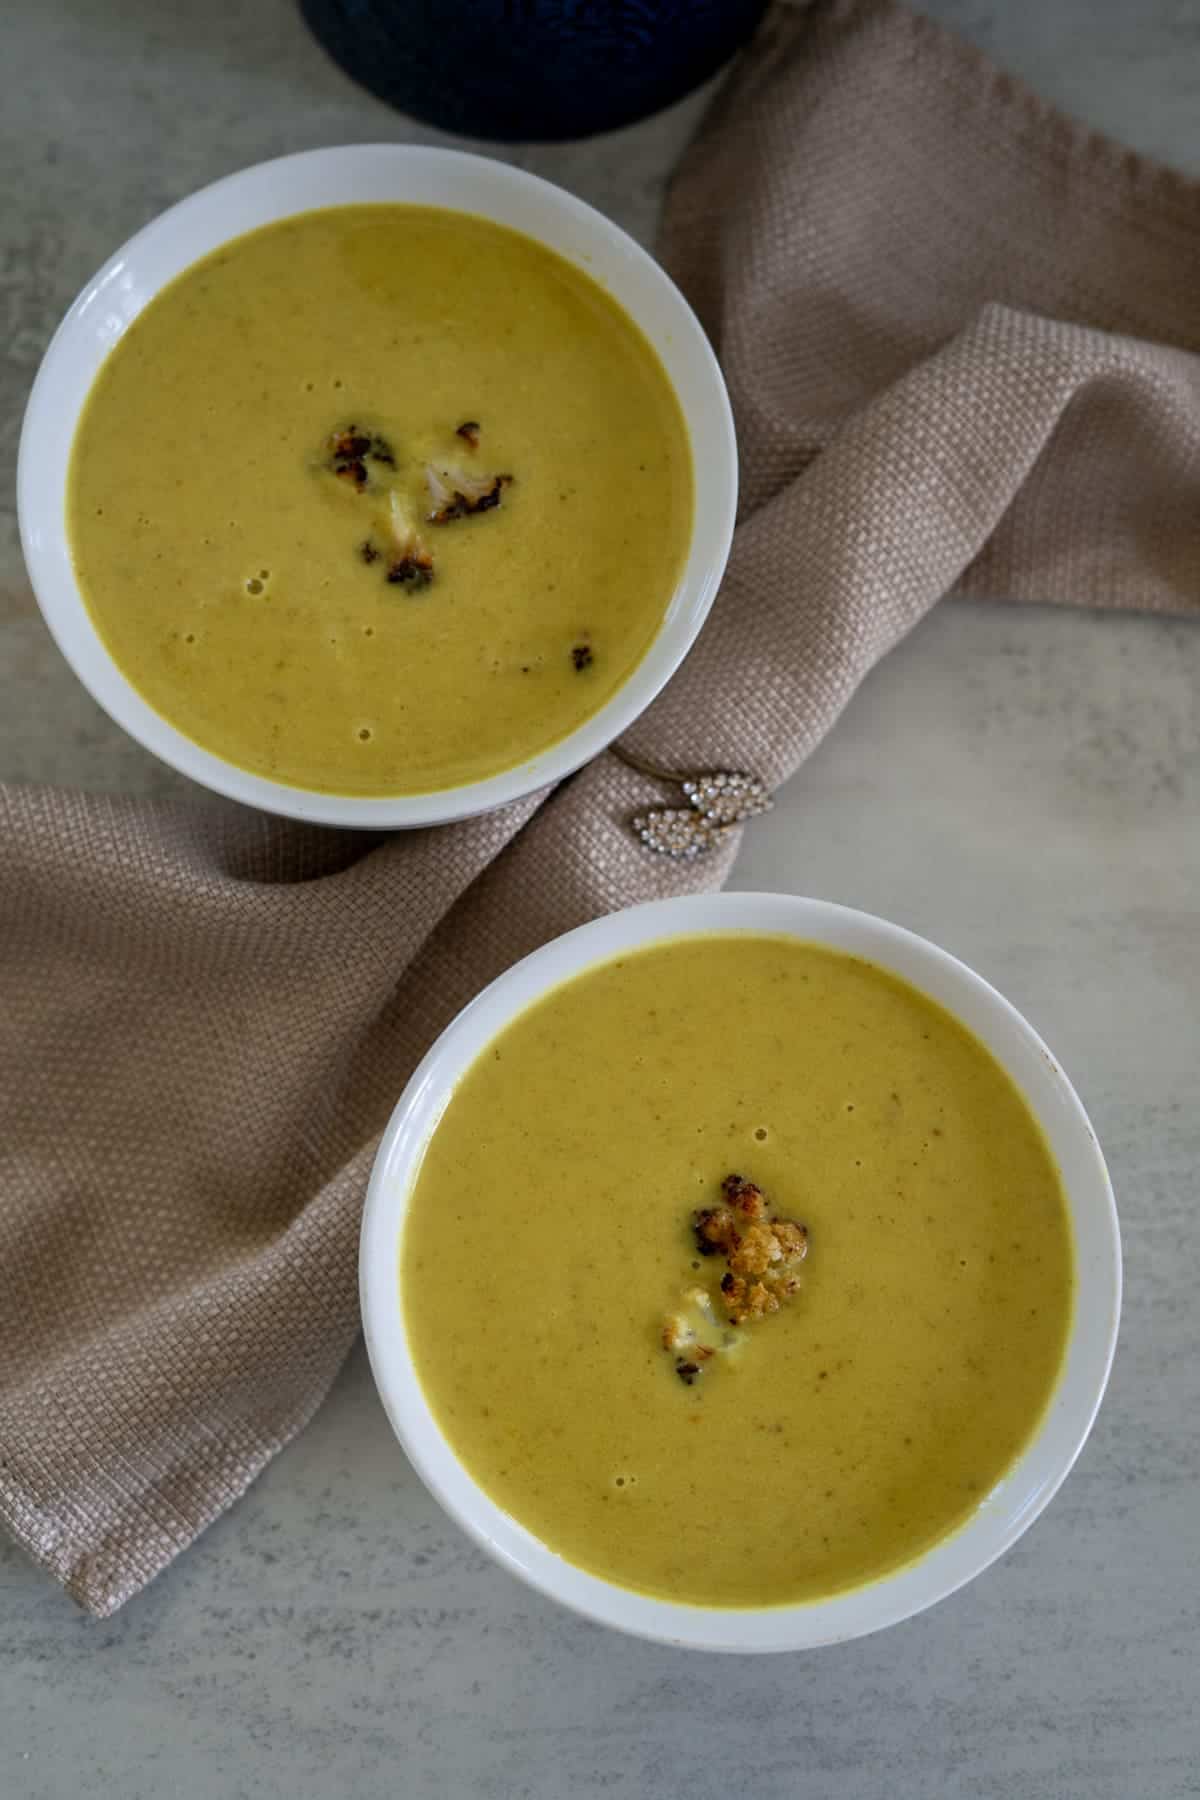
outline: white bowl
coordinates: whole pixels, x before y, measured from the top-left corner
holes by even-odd
[[[18,509],[23,548],[31,582],[47,625],[80,680],[115,721],[160,759],[214,791],[282,815],[345,826],[388,828],[432,825],[490,810],[563,778],[605,748],[647,707],[683,659],[701,628],[725,568],[736,510],[737,468],[733,422],[723,378],[703,331],[687,303],[657,263],[617,226],[569,193],[507,164],[448,150],[381,144],[315,150],[251,167],[204,189],[165,212],[115,253],[75,300],[45,354],[26,409],[18,460]],[[175,728],[140,696],[111,658],[92,622],[76,583],[66,532],[65,509],[69,460],[78,417],[104,358],[146,304],[181,272],[234,237],[299,212],[341,203],[412,202],[482,215],[536,239],[577,265],[614,296],[656,348],[679,399],[691,440],[695,486],[694,525],[686,564],[656,639],[626,683],[592,718],[556,745],[494,777],[427,794],[364,798],[320,793],[254,775],[204,749]]]
[[[1082,1449],[1103,1396],[1116,1343],[1121,1293],[1120,1237],[1111,1185],[1094,1132],[1068,1079],[1030,1025],[984,980],[944,951],[892,923],[827,902],[784,895],[729,893],[656,902],[602,918],[549,943],[500,977],[458,1016],[414,1073],[383,1135],[368,1190],[361,1240],[360,1287],[367,1346],[376,1382],[391,1424],[419,1475],[450,1515],[509,1571],[584,1616],[643,1637],[686,1647],[745,1652],[807,1649],[856,1637],[902,1620],[956,1591],[1008,1549],[1046,1506]],[[399,1250],[409,1193],[422,1151],[462,1075],[494,1036],[546,991],[598,961],[653,941],[719,930],[783,934],[849,951],[897,974],[950,1010],[986,1045],[1018,1086],[1044,1131],[1065,1182],[1076,1256],[1075,1307],[1064,1365],[1045,1416],[1023,1454],[964,1525],[900,1571],[821,1601],[764,1609],[710,1609],[666,1601],[610,1584],[562,1559],[492,1501],[460,1464],[432,1415],[414,1369],[399,1301]]]

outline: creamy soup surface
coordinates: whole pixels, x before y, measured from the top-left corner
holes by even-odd
[[[415,1183],[401,1245],[400,1294],[419,1378],[439,1424],[468,1470],[502,1507],[568,1560],[620,1585],[684,1602],[741,1608],[816,1599],[893,1571],[963,1523],[1012,1464],[1042,1418],[1064,1355],[1072,1308],[1073,1249],[1061,1179],[1039,1128],[1009,1077],[964,1026],[908,985],[866,962],[792,939],[723,933],[666,942],[588,970],[518,1017],[467,1071],[430,1140]],[[772,1218],[807,1228],[806,1253],[777,1309],[731,1325],[722,1284],[734,1280],[720,1253],[702,1253],[695,1217],[723,1206],[722,1184],[734,1173],[759,1190]]]
[[[558,742],[605,704],[640,662],[660,627],[685,561],[692,520],[692,458],[680,407],[657,355],[623,310],[587,275],[528,238],[470,215],[399,205],[338,207],[301,215],[245,236],[191,267],[142,311],[104,362],[77,429],[69,481],[68,530],[79,584],[102,638],[130,682],[174,726],[223,759],[295,786],[364,796],[436,790],[497,773]]]

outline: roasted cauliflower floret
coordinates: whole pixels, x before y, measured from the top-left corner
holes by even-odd
[[[513,477],[508,473],[479,474],[460,467],[438,467],[429,462],[424,470],[431,510],[427,513],[428,522],[437,525],[445,525],[457,519],[489,510],[500,505],[503,489],[511,484]]]
[[[732,1173],[721,1182],[722,1203],[697,1210],[691,1223],[697,1249],[703,1257],[721,1256],[727,1265],[719,1281],[717,1297],[729,1325],[735,1327],[773,1314],[800,1290],[799,1268],[808,1251],[808,1229],[794,1220],[771,1216],[768,1200],[758,1185]],[[697,1332],[693,1323],[698,1306],[706,1320],[713,1318],[713,1304],[702,1289],[693,1289],[682,1312],[670,1315],[663,1328],[663,1346],[689,1367],[676,1369],[689,1386],[715,1351],[728,1348],[737,1333],[729,1333],[724,1343],[718,1342],[712,1328]],[[706,1354],[698,1352],[702,1338]]]
[[[699,1210],[695,1215],[693,1225],[698,1249],[702,1255],[727,1254],[737,1241],[736,1221],[733,1213],[727,1205]]]

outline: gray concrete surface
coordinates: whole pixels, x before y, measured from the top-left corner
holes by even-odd
[[[749,834],[736,882],[816,893],[880,911],[929,934],[976,965],[1031,1015],[1077,1080],[1111,1159],[1128,1259],[1125,1323],[1111,1394],[1079,1467],[1047,1515],[995,1570],[943,1606],[880,1637],[826,1652],[741,1664],[625,1642],[563,1615],[488,1565],[442,1517],[394,1446],[358,1354],[311,1429],[177,1566],[109,1623],[90,1622],[13,1551],[0,1547],[0,1795],[5,1800],[291,1797],[678,1800],[975,1796],[1056,1800],[1170,1800],[1199,1793],[1200,1505],[1196,1068],[1200,1046],[1200,626],[975,605],[942,608],[870,679],[832,736]],[[306,38],[285,1],[14,0],[3,16],[0,251],[0,775],[142,791],[176,784],[99,715],[55,655],[24,586],[11,509],[11,465],[24,395],[51,327],[81,282],[124,235],[185,191],[236,166],[289,149],[352,138],[429,136],[355,92]],[[935,10],[1090,121],[1200,173],[1200,14],[1189,0],[938,1]],[[664,175],[695,121],[696,101],[596,145],[520,153],[521,161],[574,187],[648,239]]]

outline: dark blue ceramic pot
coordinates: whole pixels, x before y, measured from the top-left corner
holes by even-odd
[[[656,5],[647,0],[513,0],[467,4],[441,0],[299,0],[302,13],[319,42],[348,74],[384,101],[427,122],[464,135],[507,140],[579,138],[631,122],[667,105],[712,74],[750,34],[765,8],[766,0],[680,0]]]

